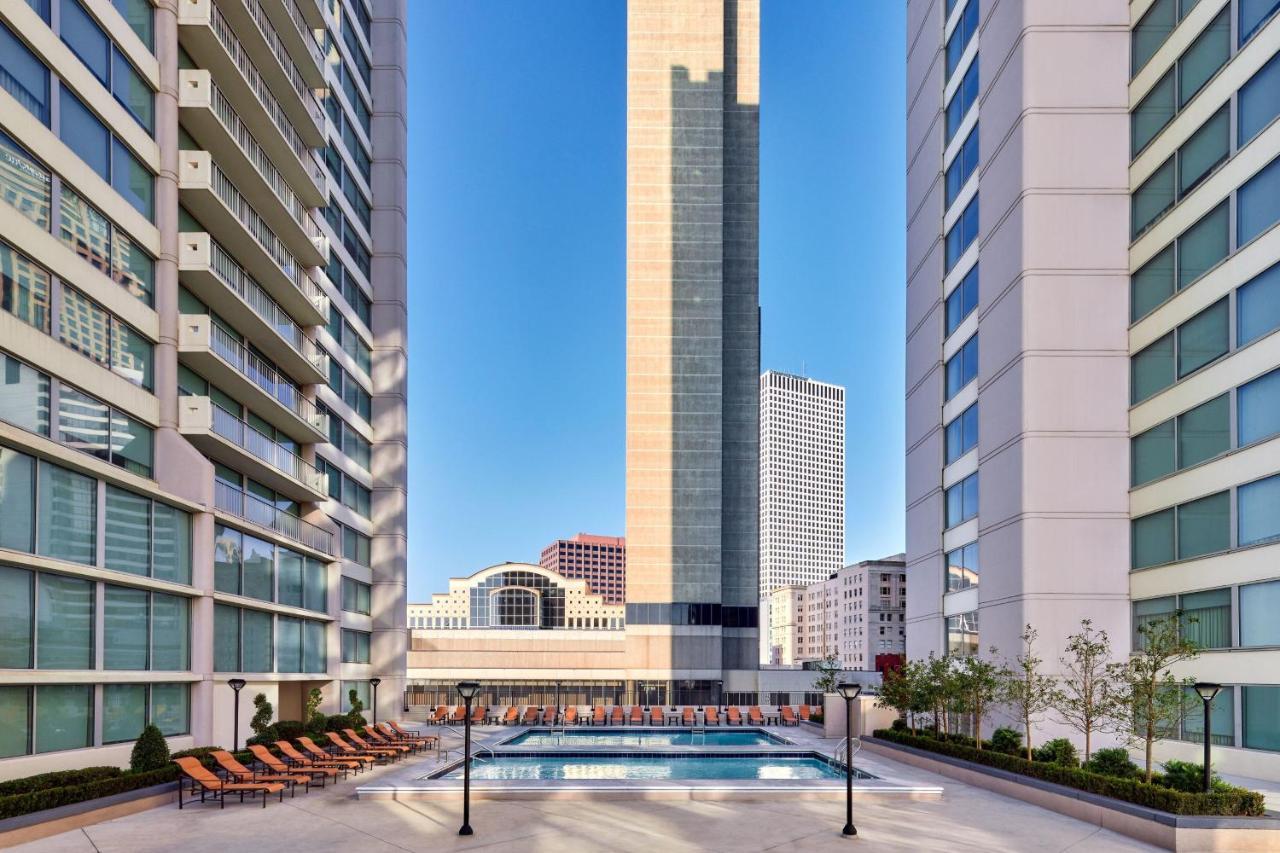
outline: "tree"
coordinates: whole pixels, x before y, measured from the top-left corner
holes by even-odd
[[[1055,699],[1055,712],[1061,722],[1082,733],[1084,740],[1084,758],[1087,763],[1092,754],[1092,734],[1097,731],[1105,731],[1115,727],[1118,708],[1115,700],[1116,692],[1110,670],[1112,651],[1108,633],[1104,630],[1093,630],[1091,619],[1083,619],[1080,632],[1067,636],[1066,655],[1060,658],[1062,674]]]
[[[263,693],[258,693],[252,702],[256,710],[250,722],[250,727],[256,735],[262,736],[270,726],[274,712],[274,708]]]
[[[830,653],[821,661],[817,665],[817,670],[820,674],[814,682],[814,689],[825,694],[835,692],[839,682],[839,676],[842,671],[841,662],[835,653]]]
[[[1184,689],[1193,680],[1189,679],[1178,680],[1172,675],[1171,667],[1181,662],[1192,660],[1198,656],[1198,646],[1182,636],[1183,613],[1179,612],[1139,625],[1137,647],[1128,660],[1111,666],[1110,674],[1118,690],[1116,701],[1123,712],[1117,715],[1121,725],[1121,734],[1131,741],[1143,741],[1145,761],[1144,779],[1150,783],[1153,773],[1152,753],[1154,741],[1174,724],[1181,713]]]
[[[951,665],[947,657],[935,657],[931,652],[924,665],[921,681],[922,698],[932,713],[935,735],[944,735],[949,733],[947,713],[953,693],[953,683],[951,677]]]
[[[311,688],[304,702],[304,724],[314,730],[322,727],[324,716],[320,713],[319,708],[323,700],[322,693],[319,688]]]
[[[1011,665],[1006,665],[1002,670],[1000,695],[1003,702],[1009,706],[1013,714],[1022,724],[1025,741],[1025,756],[1028,761],[1033,760],[1032,725],[1040,720],[1045,711],[1052,707],[1057,689],[1053,679],[1040,673],[1040,667],[1043,662],[1035,653],[1034,645],[1039,633],[1028,623],[1020,637],[1023,651],[1015,657]]]
[[[355,688],[349,689],[349,697],[350,709],[347,716],[353,728],[360,728],[367,722],[362,713],[364,706],[362,701],[359,697]]]
[[[140,736],[133,747],[130,759],[130,769],[134,772],[143,772],[159,769],[169,765],[170,755],[166,740],[158,727],[153,724],[148,724],[144,728]]]
[[[918,714],[930,710],[931,706],[925,681],[927,677],[927,668],[919,661],[906,661],[886,672],[880,691],[879,702],[880,706],[896,709],[905,717],[913,735],[917,734]]]
[[[998,653],[994,646],[988,650],[992,660],[984,660],[976,655],[962,659],[957,672],[958,691],[963,698],[964,711],[973,716],[975,745],[978,750],[982,750],[982,722],[990,706],[999,700],[1000,692],[1000,668],[994,661]]]

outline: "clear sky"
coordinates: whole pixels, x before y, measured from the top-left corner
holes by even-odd
[[[625,1],[619,0],[411,0],[409,33],[410,519],[410,601],[446,589],[446,580],[506,560],[534,562],[547,542],[579,532],[624,534],[625,132]],[[894,0],[762,0],[761,239],[762,365],[848,386],[846,552],[850,561],[893,554],[903,546],[904,122],[904,4]]]

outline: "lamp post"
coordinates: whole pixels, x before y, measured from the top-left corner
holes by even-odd
[[[1209,793],[1212,787],[1211,758],[1211,703],[1222,688],[1221,684],[1202,682],[1197,682],[1193,687],[1202,700],[1203,704],[1203,737],[1204,747],[1203,770],[1203,785],[1205,793]]]
[[[233,717],[233,734],[232,753],[237,752],[238,746],[239,695],[241,690],[246,686],[246,680],[241,678],[230,678],[227,683],[234,690]]]
[[[462,836],[468,836],[473,834],[473,830],[469,823],[469,797],[471,730],[471,711],[472,703],[480,689],[480,684],[475,681],[463,681],[458,684],[456,689],[465,703],[466,714],[464,726],[464,789],[463,822],[458,834]]]
[[[553,718],[553,726],[559,722],[560,710],[560,702],[561,682],[556,680],[555,685],[555,702]]]
[[[718,713],[723,713],[723,687],[724,683],[722,679],[716,682],[717,686],[717,709]]]
[[[377,676],[368,680],[372,688],[372,722],[375,727],[377,724],[377,688],[381,681]]]
[[[846,702],[846,822],[841,834],[848,836],[857,836],[857,831],[852,821],[852,739],[853,735],[852,716],[853,701],[858,697],[861,691],[861,685],[847,682],[837,685],[837,692]]]

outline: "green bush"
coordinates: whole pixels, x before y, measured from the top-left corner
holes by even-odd
[[[52,788],[81,785],[123,775],[125,771],[113,766],[95,766],[77,769],[57,771],[6,781],[0,783],[0,798],[20,794],[30,793]]]
[[[1141,773],[1141,769],[1130,759],[1128,751],[1123,748],[1115,747],[1100,749],[1094,752],[1088,762],[1084,764],[1084,769],[1090,772],[1102,775],[1123,778],[1135,778]]]
[[[125,773],[117,768],[109,768],[117,772],[113,775],[100,775],[95,779],[75,784],[44,788],[0,797],[0,819],[14,817],[44,810],[171,782],[177,778],[177,768],[172,765],[142,773]],[[55,775],[50,773],[5,784],[12,785]],[[68,775],[86,771],[67,771]],[[87,768],[96,771],[101,771],[106,768]]]
[[[292,720],[278,721],[274,726],[276,736],[270,741],[283,740],[293,741],[300,737],[308,734],[308,728],[300,721]]]
[[[1188,793],[1134,779],[1119,778],[1053,764],[1027,761],[1023,758],[994,751],[980,751],[958,744],[917,737],[887,729],[874,731],[875,738],[955,758],[1091,793],[1124,801],[1173,814],[1225,816],[1262,816],[1265,811],[1263,794],[1229,786],[1211,793]]]
[[[901,718],[897,718],[892,721],[891,728],[895,731],[907,731],[907,725],[905,720]]]
[[[1169,788],[1190,793],[1202,793],[1204,784],[1203,777],[1204,765],[1200,763],[1188,762],[1172,759],[1163,763],[1162,772],[1159,776],[1160,783]],[[1216,792],[1226,792],[1234,787],[1224,782],[1215,771],[1211,776],[1211,789]]]
[[[268,746],[281,739],[276,725],[272,724],[267,726],[260,732],[246,740],[245,746],[254,745],[254,744]]]
[[[325,720],[323,730],[324,732],[335,731],[341,733],[344,728],[353,727],[350,716],[346,714],[340,714],[338,715],[330,715]]]
[[[350,709],[347,715],[349,721],[349,726],[355,729],[359,729],[368,722],[362,713],[364,706],[362,701],[359,697],[357,692],[354,688],[349,690],[349,697]]]
[[[1033,756],[1035,761],[1055,764],[1067,767],[1078,767],[1080,763],[1077,751],[1073,743],[1065,738],[1057,738],[1049,741],[1033,751]]]
[[[1013,755],[1020,754],[1024,751],[1022,745],[1022,733],[1008,727],[999,727],[993,732],[990,743],[991,749],[997,752]]]
[[[249,724],[251,729],[256,735],[261,736],[268,731],[271,725],[271,721],[274,714],[274,708],[264,693],[259,693],[254,697],[253,704],[255,708],[255,712]]]
[[[166,766],[171,761],[167,742],[157,726],[148,723],[143,729],[131,752],[130,763],[131,772],[143,772],[155,770]]]

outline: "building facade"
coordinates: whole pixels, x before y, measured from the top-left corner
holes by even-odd
[[[628,0],[627,193],[626,581],[628,668],[632,679],[691,682],[710,697],[718,681],[753,691],[758,657],[759,369],[758,242],[759,139],[759,8],[757,0]]]
[[[558,539],[542,550],[539,565],[567,578],[578,578],[586,580],[591,591],[601,596],[606,603],[619,604],[625,602],[625,538],[580,533],[570,539]]]
[[[338,712],[351,688],[368,699],[368,678],[382,677],[384,713],[398,706],[406,658],[405,567],[405,7],[402,0],[148,2],[144,0],[37,0],[0,5],[0,354],[4,380],[0,387],[0,623],[0,779],[60,768],[125,762],[144,723],[158,724],[174,748],[232,742],[232,676],[249,681],[240,729],[246,731],[254,693],[267,693],[281,719],[300,718],[306,692],[319,687],[326,711]]]
[[[781,586],[812,584],[842,568],[844,557],[844,477],[845,389],[840,386],[768,370],[760,376],[760,593],[763,598]]]
[[[805,586],[796,584],[776,588],[767,596],[761,599],[762,628],[761,633],[763,639],[761,661],[762,665],[787,666],[800,664],[797,647],[800,635],[799,626],[804,617]]]

